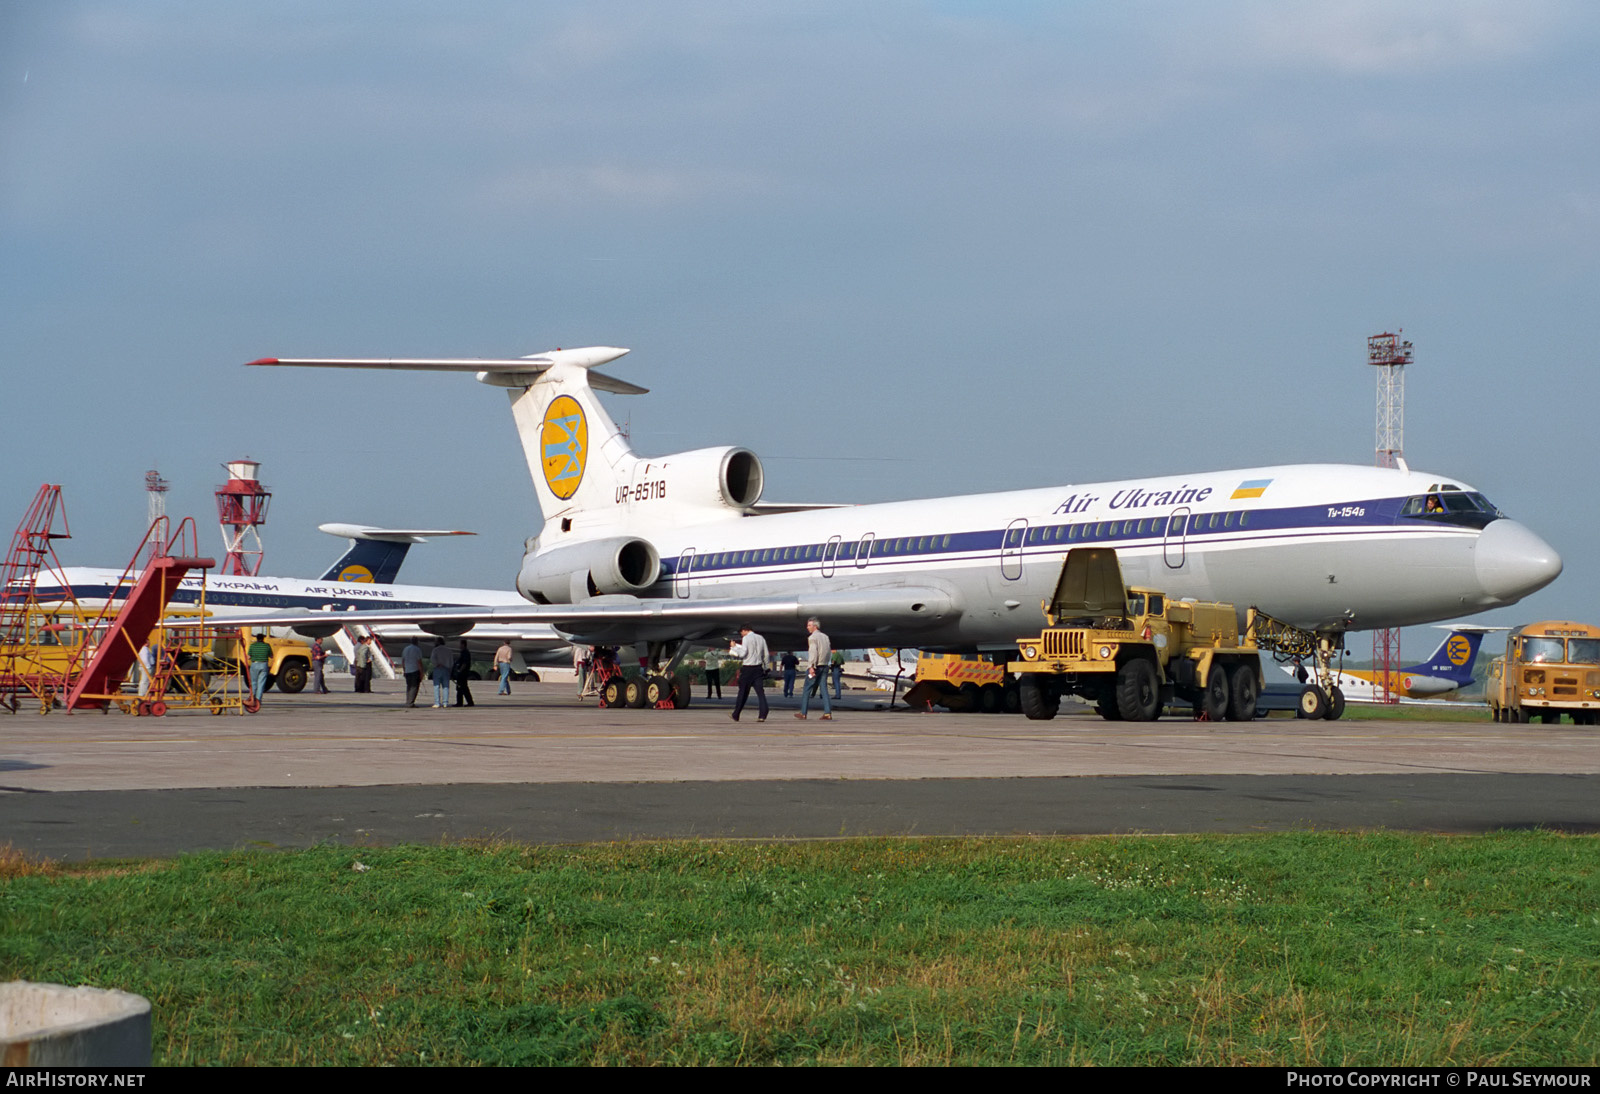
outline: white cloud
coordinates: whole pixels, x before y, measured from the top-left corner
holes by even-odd
[[[1551,41],[1572,16],[1570,5],[1559,0],[1517,0],[1415,0],[1406,4],[1383,0],[1348,0],[1338,3],[1302,1],[1255,4],[1241,13],[1245,26],[1239,40],[1259,53],[1256,60],[1276,65],[1310,65],[1346,74],[1388,73],[1413,74],[1474,66],[1525,57]]]

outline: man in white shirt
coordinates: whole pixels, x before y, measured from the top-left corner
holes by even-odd
[[[738,722],[751,689],[755,689],[758,705],[758,721],[765,721],[770,710],[764,693],[764,680],[765,664],[769,657],[769,650],[765,640],[747,624],[740,627],[740,641],[730,645],[730,654],[740,658],[740,665],[737,676],[738,689],[735,706],[731,715],[732,720]]]

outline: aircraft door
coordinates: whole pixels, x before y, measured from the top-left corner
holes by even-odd
[[[1003,533],[1001,549],[1001,563],[1002,577],[1009,581],[1021,580],[1022,572],[1023,550],[1028,528],[1028,520],[1020,518],[1011,522]]]
[[[824,547],[821,568],[821,575],[825,578],[833,576],[839,549],[842,539],[838,534],[828,540]]]
[[[688,598],[690,594],[691,571],[695,554],[695,550],[691,548],[683,550],[678,561],[674,583],[675,595],[679,598]]]
[[[855,564],[859,569],[867,566],[875,537],[874,533],[868,532],[862,535],[858,543]]]
[[[1191,515],[1190,510],[1185,506],[1173,511],[1168,518],[1166,533],[1164,540],[1164,561],[1169,568],[1178,569],[1183,567],[1186,560],[1186,534]]]

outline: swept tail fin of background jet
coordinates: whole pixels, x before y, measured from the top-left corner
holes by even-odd
[[[1463,687],[1473,683],[1473,667],[1484,635],[1490,631],[1504,628],[1485,627],[1466,625],[1451,625],[1449,634],[1427,660],[1400,670],[1405,674],[1435,677],[1452,681]]]
[[[411,546],[435,537],[469,535],[476,533],[456,530],[430,530],[388,529],[371,526],[337,523],[319,524],[319,530],[332,535],[346,537],[349,541],[349,548],[320,578],[324,581],[334,581],[387,584],[393,583]]]

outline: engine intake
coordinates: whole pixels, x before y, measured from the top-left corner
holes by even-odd
[[[764,470],[758,457],[750,450],[740,447],[714,447],[641,460],[635,465],[633,481],[619,491],[619,501],[629,502],[645,511],[659,502],[666,502],[675,508],[685,506],[703,509],[742,510],[751,507],[760,499],[764,486]]]

